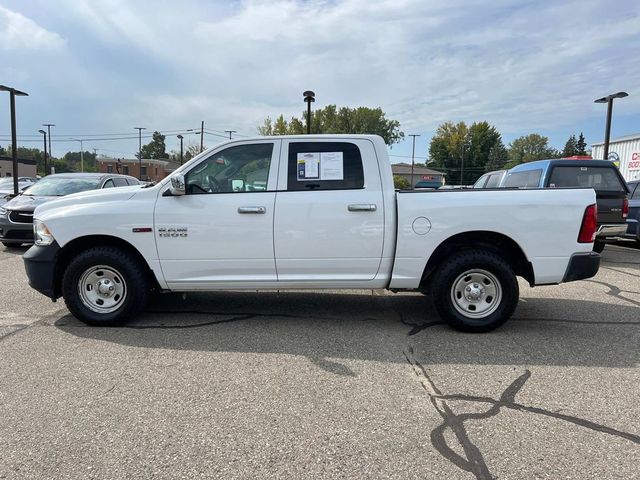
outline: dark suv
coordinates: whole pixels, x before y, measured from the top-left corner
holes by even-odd
[[[623,237],[626,238],[635,239],[640,244],[640,180],[634,180],[627,184],[630,191],[629,200],[629,214],[627,220],[627,230]]]
[[[530,188],[550,188],[589,187],[594,189],[596,193],[598,216],[598,227],[594,250],[600,253],[604,248],[606,240],[621,236],[627,229],[626,219],[629,211],[629,202],[627,196],[629,192],[625,182],[617,167],[611,161],[599,160],[550,159],[530,162],[518,165],[509,170],[501,183],[501,187]]]

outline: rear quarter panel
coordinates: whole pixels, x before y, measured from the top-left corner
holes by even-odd
[[[502,234],[514,240],[520,247],[533,266],[536,284],[561,283],[572,253],[592,251],[592,244],[578,244],[577,238],[586,207],[595,202],[595,192],[591,189],[568,189],[510,190],[498,189],[494,190],[452,190],[397,193],[398,227],[396,255],[390,288],[417,288],[428,260],[437,247],[452,236],[465,232],[488,231]],[[419,217],[426,218],[431,227],[428,233],[417,234],[412,225]]]

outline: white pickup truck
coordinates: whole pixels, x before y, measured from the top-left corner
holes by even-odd
[[[248,289],[377,289],[429,291],[442,318],[457,329],[476,332],[492,330],[507,320],[517,306],[519,291],[516,276],[523,277],[531,286],[553,284],[592,277],[599,268],[600,256],[592,251],[596,225],[596,198],[593,189],[395,191],[386,145],[380,137],[365,135],[310,135],[267,137],[226,142],[200,154],[156,185],[79,193],[38,206],[34,215],[35,245],[23,255],[30,285],[54,300],[62,296],[72,314],[87,324],[106,326],[123,324],[143,309],[151,290],[179,292]]]

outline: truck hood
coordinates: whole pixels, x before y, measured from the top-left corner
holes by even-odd
[[[57,199],[39,205],[35,211],[35,217],[41,214],[58,208],[108,202],[128,200],[141,190],[141,186],[128,186],[126,187],[120,187],[97,190],[91,190],[72,194],[62,197],[53,197]]]

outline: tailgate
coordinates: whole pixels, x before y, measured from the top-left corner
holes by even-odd
[[[598,212],[598,224],[625,223],[626,219],[623,216],[623,202],[627,195],[612,193],[614,192],[600,192],[596,191],[597,206]]]

